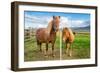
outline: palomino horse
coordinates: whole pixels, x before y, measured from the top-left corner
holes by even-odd
[[[53,20],[50,21],[47,28],[41,28],[37,29],[36,34],[37,45],[41,46],[40,47],[40,51],[42,51],[41,47],[42,43],[46,43],[46,47],[45,56],[49,55],[48,54],[48,44],[51,43],[52,45],[52,55],[54,58],[54,45],[56,38],[56,33],[59,29],[60,17],[61,16],[53,16]]]
[[[75,35],[74,37],[75,32],[71,32],[73,31],[69,28],[65,27],[62,32],[62,38],[66,45],[66,53],[70,56],[72,56],[72,49],[71,46],[73,45],[71,45],[74,41]]]

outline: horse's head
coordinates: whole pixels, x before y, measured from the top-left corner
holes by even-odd
[[[69,37],[69,31],[67,27],[65,28],[63,28],[62,33],[62,38],[65,43],[66,41]]]
[[[52,27],[55,32],[59,30],[60,18],[60,16],[53,16],[53,23]]]

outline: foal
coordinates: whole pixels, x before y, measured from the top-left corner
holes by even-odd
[[[54,58],[54,46],[56,38],[56,33],[59,29],[60,17],[61,16],[53,16],[53,20],[50,21],[47,28],[41,28],[37,29],[36,34],[37,45],[41,46],[40,47],[40,51],[41,51],[41,47],[42,43],[45,43],[46,45],[46,49],[45,56],[49,55],[48,54],[48,44],[51,43],[52,45],[52,55]]]
[[[71,32],[73,31],[69,28],[65,27],[62,32],[62,38],[66,45],[66,53],[70,56],[72,56],[72,47],[71,49],[72,44],[74,41],[75,35],[74,37],[75,32]]]

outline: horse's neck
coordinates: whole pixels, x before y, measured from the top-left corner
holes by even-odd
[[[54,21],[50,21],[47,27],[47,34],[50,34],[52,29],[52,22]]]
[[[53,23],[53,20],[51,20],[48,25],[47,28],[47,33],[48,37],[56,36],[56,32],[54,31],[52,27]]]

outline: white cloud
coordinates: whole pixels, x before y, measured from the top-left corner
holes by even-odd
[[[52,18],[48,16],[41,16],[43,17],[39,16],[35,16],[27,15],[26,13],[25,18],[25,28],[31,27],[34,28],[44,28],[42,27],[46,28],[49,22]]]
[[[84,22],[84,20],[70,20],[71,22],[72,27],[82,27]]]
[[[69,19],[66,17],[61,17],[60,24],[60,28],[69,27],[69,25],[68,25],[69,23]]]
[[[60,28],[69,27],[85,27],[89,25],[90,25],[89,21],[83,20],[78,19],[80,20],[74,20],[68,17],[61,17],[61,19]]]
[[[91,24],[89,23],[88,24],[86,20],[72,20],[71,23],[72,27],[85,27],[89,25]],[[89,22],[89,21],[88,21],[88,22]]]
[[[25,17],[25,28],[31,27],[34,28],[46,28],[50,20],[52,20],[52,17],[48,16],[41,16],[43,17],[39,16],[33,16],[26,14]],[[81,19],[77,20],[72,20],[71,18],[67,17],[61,17],[60,22],[60,28],[69,27],[84,27],[90,25],[90,23],[84,20],[79,20]]]

